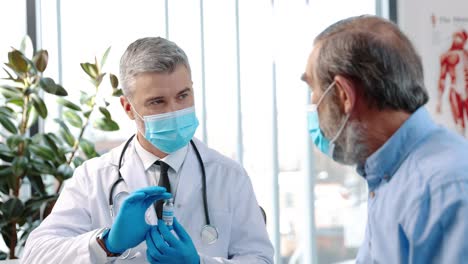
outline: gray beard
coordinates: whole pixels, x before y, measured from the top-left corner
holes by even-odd
[[[368,156],[369,150],[368,146],[365,144],[365,140],[367,137],[366,129],[363,125],[356,121],[348,121],[348,123],[341,134],[336,141],[333,155],[333,159],[337,162],[346,165],[350,165],[363,164]]]

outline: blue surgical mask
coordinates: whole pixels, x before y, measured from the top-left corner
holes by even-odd
[[[196,116],[194,107],[190,107],[178,111],[146,116],[143,117],[134,111],[144,122],[145,128],[145,139],[152,143],[155,147],[165,153],[172,153],[182,148],[188,144],[193,137],[199,124],[198,120]]]
[[[308,125],[309,133],[312,139],[313,143],[317,146],[320,151],[328,156],[333,159],[333,155],[335,147],[335,143],[338,138],[344,129],[347,122],[350,116],[350,114],[347,115],[345,119],[338,132],[332,140],[327,139],[320,128],[320,124],[318,112],[318,107],[328,93],[334,86],[336,82],[332,82],[318,101],[317,104],[310,104],[308,111]]]

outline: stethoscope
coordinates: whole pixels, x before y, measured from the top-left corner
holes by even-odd
[[[202,181],[203,201],[205,218],[206,224],[202,227],[200,235],[203,242],[207,244],[211,244],[215,243],[218,239],[218,232],[217,228],[212,225],[210,220],[208,208],[207,198],[206,175],[204,164],[200,154],[192,139],[190,142],[194,150],[197,157],[198,162],[201,168],[202,174]],[[124,181],[124,180],[120,172],[121,167],[124,154],[135,135],[132,135],[127,141],[124,146],[121,153],[119,160],[118,167],[118,178],[112,185],[110,189],[109,198],[109,204],[111,216],[114,217],[118,211],[114,202],[119,200],[129,195],[129,192],[119,192],[114,198],[113,194],[116,187],[119,183]],[[125,258],[130,254],[130,250],[129,252]]]

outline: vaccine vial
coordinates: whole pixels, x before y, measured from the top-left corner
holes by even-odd
[[[168,227],[172,227],[173,223],[174,213],[174,207],[173,200],[172,198],[170,199],[165,200],[164,205],[163,203],[162,219]]]

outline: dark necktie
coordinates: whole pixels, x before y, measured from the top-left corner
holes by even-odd
[[[167,192],[171,193],[171,189],[168,174],[169,165],[162,161],[159,160],[155,162],[155,164],[160,166],[160,175],[159,179],[158,186],[165,187],[167,191]],[[160,200],[156,202],[156,212],[159,219],[162,219],[162,212],[163,208],[164,200]]]

